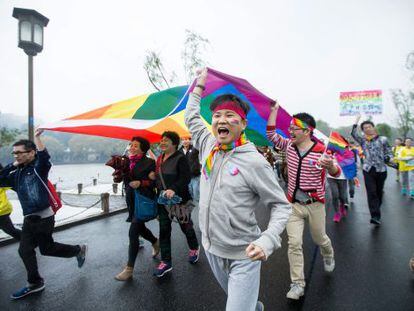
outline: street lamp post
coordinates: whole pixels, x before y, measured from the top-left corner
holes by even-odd
[[[28,133],[30,141],[34,139],[34,129],[33,106],[33,56],[35,56],[43,50],[43,28],[47,26],[49,19],[34,10],[18,8],[14,8],[12,16],[19,20],[18,33],[18,47],[22,48],[28,56],[28,98],[29,105],[28,112]]]

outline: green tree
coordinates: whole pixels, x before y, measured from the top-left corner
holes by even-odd
[[[384,123],[378,123],[376,126],[376,128],[378,132],[379,135],[387,137],[389,139],[393,138],[392,137],[392,130],[390,126],[388,124]]]
[[[329,134],[332,129],[329,124],[326,121],[319,119],[316,122],[316,128],[321,132],[326,135],[330,135]]]
[[[43,136],[43,141],[51,157],[52,161],[56,163],[60,163],[64,161],[65,155],[65,146],[55,138],[50,136],[44,135]]]
[[[349,141],[353,141],[353,137],[352,139],[351,134],[352,126],[343,126],[333,129],[335,131],[339,133],[345,138]]]
[[[398,115],[397,121],[399,130],[404,139],[407,135],[410,130],[414,125],[414,92],[409,90],[406,94],[400,89],[391,89],[391,96]]]
[[[9,163],[13,162],[13,156],[11,155],[12,149],[11,145],[5,145],[4,147],[0,148],[0,163],[4,166]]]
[[[69,150],[70,148],[71,160],[74,162],[86,162],[91,161],[90,157],[94,158],[92,161],[105,162],[111,155],[116,154],[122,154],[127,146],[128,142],[124,140],[120,140],[101,137],[92,136],[84,135],[75,135],[69,140],[68,144]]]
[[[0,130],[0,147],[6,146],[14,142],[20,133],[20,131],[16,129],[9,129],[5,127],[1,127]]]
[[[406,138],[409,132],[414,126],[414,90],[412,89],[404,92],[400,89],[392,89],[391,94],[393,102],[398,114],[397,122],[398,122],[399,131],[404,138]],[[406,69],[411,72],[411,81],[414,82],[414,51],[411,51],[407,56],[405,65]]]

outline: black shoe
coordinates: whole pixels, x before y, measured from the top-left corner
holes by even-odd
[[[126,222],[131,222],[132,221],[132,217],[133,216],[129,215],[126,220]]]
[[[78,267],[80,268],[84,265],[86,258],[87,246],[88,245],[84,244],[80,246],[80,251],[78,255],[76,257],[78,263]]]
[[[380,226],[381,225],[381,221],[377,218],[371,218],[370,223],[376,225],[376,226]]]
[[[10,298],[14,300],[16,300],[24,297],[31,294],[42,291],[44,290],[45,286],[44,282],[41,282],[37,284],[29,284],[29,285],[22,288],[16,292],[12,294]]]

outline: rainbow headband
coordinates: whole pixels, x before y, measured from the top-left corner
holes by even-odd
[[[235,112],[236,113],[244,120],[246,119],[246,114],[242,108],[234,102],[232,101],[226,101],[216,107],[213,112],[214,113],[220,110],[230,110]]]
[[[297,118],[295,118],[293,117],[291,121],[291,125],[294,125],[302,129],[307,129],[311,131],[315,129],[314,128],[308,125],[308,124],[301,120]]]

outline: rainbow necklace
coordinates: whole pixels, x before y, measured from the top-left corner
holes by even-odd
[[[238,140],[233,142],[230,144],[222,144],[216,143],[212,150],[208,156],[202,170],[203,174],[207,180],[209,178],[214,164],[214,160],[215,156],[220,150],[226,152],[228,152],[240,146],[244,145],[249,142],[248,141],[246,136],[244,132],[240,135],[240,136]]]

